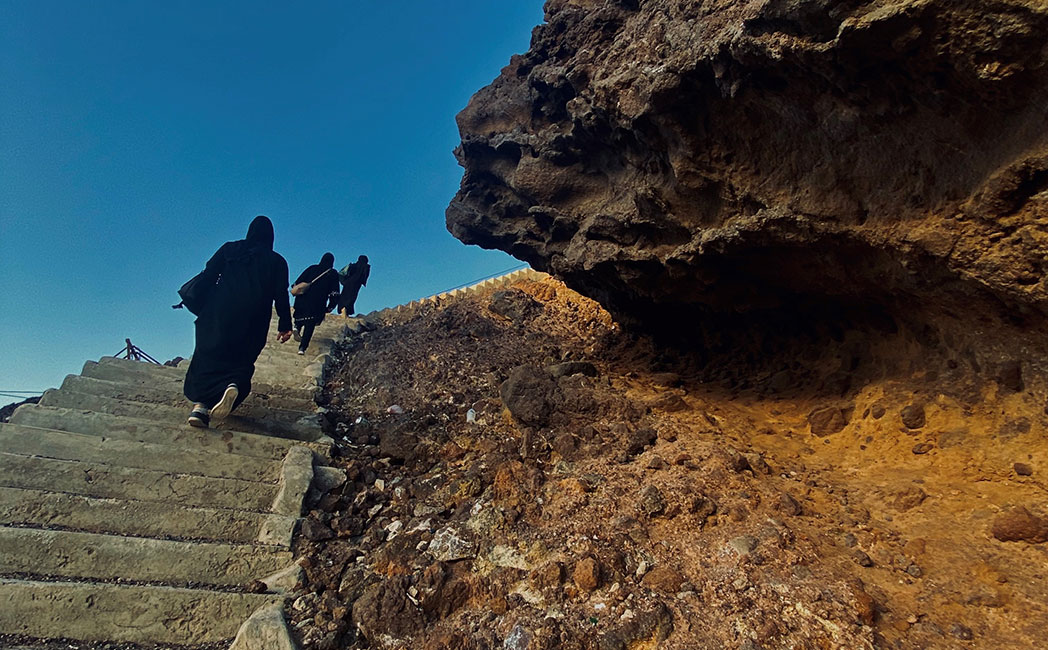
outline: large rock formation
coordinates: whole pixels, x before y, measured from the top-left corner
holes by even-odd
[[[877,303],[897,315],[921,306],[965,320],[974,312],[1042,327],[1048,312],[1048,4],[1042,0],[550,0],[529,52],[514,58],[493,83],[476,94],[458,118],[463,143],[456,153],[465,170],[460,190],[447,211],[447,228],[463,242],[502,249],[597,299],[622,320],[650,326],[691,314],[736,313],[800,304]]]

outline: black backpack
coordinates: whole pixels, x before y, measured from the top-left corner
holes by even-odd
[[[221,273],[214,282],[208,282],[202,271],[182,285],[178,292],[182,302],[172,306],[173,309],[185,308],[195,315],[199,316],[206,304],[214,288],[221,280]]]

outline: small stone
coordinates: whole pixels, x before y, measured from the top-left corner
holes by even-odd
[[[870,414],[874,419],[878,419],[882,418],[886,414],[886,410],[884,406],[878,403],[873,405],[870,410]]]
[[[1030,465],[1023,463],[1016,463],[1012,466],[1016,474],[1022,476],[1028,476],[1032,475],[1033,471],[1032,467]]]
[[[932,450],[935,446],[930,443],[924,442],[926,443],[920,443],[916,445],[912,448],[912,453],[918,455],[922,455],[927,453]]]
[[[649,517],[654,517],[665,512],[667,504],[660,490],[654,486],[648,486],[642,490],[638,504],[638,508]]]
[[[455,560],[475,557],[477,551],[475,543],[463,537],[456,531],[450,527],[446,527],[435,534],[429,545],[428,550],[437,561],[446,562]]]
[[[748,556],[759,544],[759,540],[755,537],[751,535],[742,535],[729,540],[728,545],[729,547],[741,556]]]
[[[257,594],[262,594],[268,592],[268,587],[264,581],[260,580],[255,580],[248,584],[247,584],[245,588],[248,593]]]
[[[785,492],[780,495],[779,502],[779,509],[787,515],[796,516],[800,515],[802,512],[801,506],[794,497]]]
[[[855,549],[852,554],[852,559],[860,566],[865,567],[869,567],[873,566],[873,561],[869,555],[860,549]]]
[[[717,512],[717,504],[711,499],[703,495],[693,496],[688,505],[689,512],[696,515],[699,519],[701,524],[705,522],[708,518]]]
[[[855,581],[852,587],[852,592],[855,599],[855,612],[858,621],[864,625],[871,627],[874,623],[876,612],[876,604],[874,600],[865,590],[864,585],[859,581]]]
[[[680,589],[684,579],[680,572],[670,566],[664,565],[658,565],[646,574],[641,581],[642,585],[654,591],[667,594],[676,594]]]
[[[661,410],[670,413],[684,411],[691,407],[681,396],[674,393],[664,393],[648,404],[652,408]]]
[[[600,586],[600,566],[596,559],[588,557],[577,563],[573,573],[573,580],[578,587],[585,591],[592,591],[596,589]]]
[[[923,573],[919,566],[911,563],[905,570],[907,574],[911,575],[913,577],[921,577]]]
[[[667,428],[662,428],[664,429],[659,429],[657,433],[658,439],[663,440],[667,442],[674,442],[677,440],[677,436],[676,432],[671,429]]]
[[[772,472],[772,468],[759,453],[744,453],[743,456],[751,471],[757,474],[770,475]]]
[[[910,429],[920,429],[925,425],[926,421],[925,411],[923,406],[918,404],[911,404],[904,407],[901,412],[901,418],[903,425]]]
[[[300,534],[307,539],[311,541],[322,541],[335,537],[335,533],[327,526],[315,519],[311,517],[302,520],[300,528]]]
[[[643,428],[630,432],[626,434],[627,441],[626,454],[629,456],[634,456],[641,453],[648,447],[654,444],[657,439],[657,434],[655,430],[651,428]]]
[[[994,520],[991,531],[996,539],[1006,542],[1022,541],[1030,543],[1040,543],[1048,541],[1048,521],[1031,513],[1025,508],[1020,506],[1011,509],[998,515]]]
[[[856,547],[857,543],[857,539],[855,535],[851,533],[849,533],[844,536],[843,541],[844,545],[850,548]]]
[[[847,425],[847,421],[842,410],[838,407],[832,406],[823,406],[815,409],[810,412],[808,418],[811,433],[815,435],[824,436],[836,433],[840,431]]]
[[[551,588],[559,586],[563,578],[563,573],[561,565],[556,562],[549,562],[531,571],[530,579],[538,588]]]
[[[659,456],[656,455],[651,457],[646,465],[647,469],[658,470],[664,469],[669,465]]]
[[[950,627],[950,635],[961,640],[971,640],[973,637],[973,633],[970,628],[959,623],[953,623]]]
[[[1022,391],[1024,388],[1021,363],[1015,359],[1011,361],[1007,361],[1000,366],[997,379],[998,383],[1003,387],[1011,391],[1016,392]]]
[[[897,511],[903,512],[911,509],[921,504],[927,497],[926,493],[920,488],[916,486],[912,486],[897,493],[892,504]]]

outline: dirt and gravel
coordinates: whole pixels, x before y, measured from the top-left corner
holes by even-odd
[[[988,378],[899,328],[887,329],[879,341],[863,332],[865,355],[849,358],[850,333],[780,353],[783,368],[806,364],[804,380],[718,357],[695,358],[621,331],[601,307],[551,279],[429,305],[420,312],[356,335],[339,351],[338,370],[327,386],[329,416],[348,483],[316,504],[302,525],[295,550],[307,576],[289,610],[294,630],[305,648],[551,648],[920,648],[1037,647],[1048,613],[1044,468],[1045,400],[1005,370]]]

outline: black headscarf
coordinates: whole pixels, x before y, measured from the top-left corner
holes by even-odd
[[[331,269],[333,268],[335,258],[332,253],[328,252],[322,256],[319,265],[322,270]]]
[[[245,239],[252,248],[264,248],[272,251],[274,243],[274,231],[272,223],[268,217],[260,215],[255,218],[250,224],[247,235]]]

